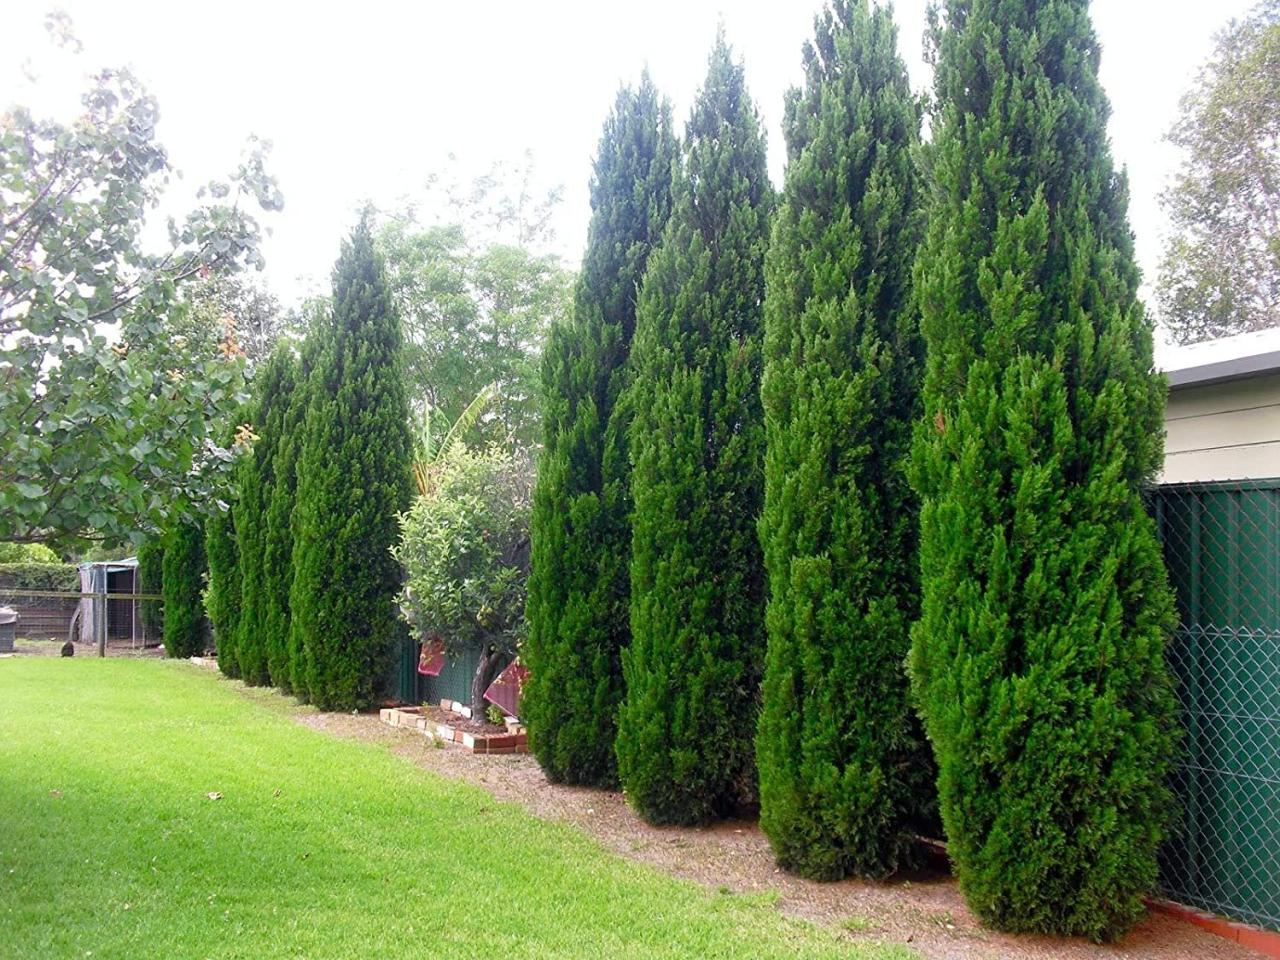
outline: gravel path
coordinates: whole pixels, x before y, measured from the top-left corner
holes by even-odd
[[[753,821],[727,822],[703,829],[653,828],[636,818],[619,793],[549,784],[532,757],[472,755],[455,746],[435,747],[417,732],[387,727],[374,715],[320,714],[303,707],[289,710],[302,724],[332,735],[381,744],[433,772],[480,786],[498,799],[519,804],[537,816],[575,825],[615,852],[711,887],[741,892],[774,893],[783,912],[843,928],[850,937],[910,944],[926,958],[945,960],[993,960],[998,957],[1031,960],[1125,960],[1248,960],[1259,955],[1177,919],[1153,913],[1119,944],[1102,947],[1085,941],[1003,935],[983,929],[968,911],[953,879],[939,873],[919,873],[882,884],[851,880],[826,885],[793,877],[776,869],[765,837]],[[283,701],[276,695],[262,690],[245,690],[253,699]]]

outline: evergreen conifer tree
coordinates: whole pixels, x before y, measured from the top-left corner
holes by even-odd
[[[208,584],[205,593],[205,607],[220,665],[224,659],[239,661],[236,653],[241,605],[241,573],[232,508],[228,505],[207,518],[204,525],[205,535],[205,548],[208,570]]]
[[[262,403],[257,426],[259,438],[256,444],[265,448],[264,484],[256,500],[259,556],[256,560],[255,607],[266,675],[271,684],[286,692],[292,692],[292,675],[290,666],[287,605],[292,576],[292,540],[288,528],[288,512],[284,513],[284,522],[280,523],[280,511],[291,509],[296,480],[291,431],[296,387],[297,363],[289,346],[279,346],[273,353],[263,374]]]
[[[788,153],[787,179],[767,262],[764,403],[767,447],[765,504],[760,525],[769,583],[766,668],[756,753],[760,783],[761,823],[783,868],[828,881],[853,873],[881,877],[895,870],[909,843],[913,820],[933,792],[931,765],[909,702],[905,665],[911,624],[918,611],[916,505],[905,470],[918,404],[919,336],[911,301],[911,266],[918,242],[918,178],[911,153],[918,141],[919,113],[899,54],[891,10],[860,0],[834,0],[816,21],[816,38],[805,47],[805,85],[788,96],[784,124]]]
[[[297,462],[306,437],[305,429],[309,400],[310,374],[319,351],[319,334],[311,333],[304,341],[294,369],[293,392],[282,423],[280,446],[277,453],[276,478],[268,511],[267,550],[264,556],[264,589],[267,595],[267,629],[269,649],[283,650],[283,660],[278,667],[272,666],[273,683],[304,700],[307,695],[301,635],[292,629],[291,595],[293,579],[293,551],[299,520],[295,510],[297,499]]]
[[[600,142],[592,187],[592,219],[571,322],[553,327],[543,360],[544,445],[533,502],[531,568],[528,605],[529,636],[520,654],[531,671],[522,699],[522,718],[528,725],[531,748],[552,781],[609,786],[616,783],[615,735],[617,707],[622,695],[620,652],[628,642],[629,471],[623,410],[617,410],[635,325],[635,300],[648,258],[670,214],[670,174],[677,154],[668,107],[645,74],[637,90],[621,90]]]
[[[1165,777],[1173,744],[1171,687],[1163,655],[1172,609],[1157,538],[1140,493],[1162,461],[1164,383],[1153,371],[1152,330],[1139,301],[1124,177],[1113,167],[1106,130],[1109,106],[1098,79],[1100,53],[1085,0],[947,0],[935,25],[937,104],[928,161],[933,206],[915,277],[926,347],[923,414],[913,459],[914,481],[921,495],[922,616],[914,630],[911,666],[917,697],[939,766],[939,801],[951,858],[969,905],[988,923],[1004,929],[1112,938],[1130,927],[1156,877],[1155,847],[1166,834],[1170,803]]]
[[[207,631],[202,595],[207,567],[203,525],[197,520],[184,520],[174,524],[166,535],[163,564],[164,638],[166,656],[184,658],[200,655],[206,647]]]
[[[163,596],[163,563],[166,537],[163,532],[148,537],[137,549],[137,576],[139,593]],[[146,639],[151,642],[163,642],[163,599],[157,600],[144,600],[139,603],[139,611]],[[220,662],[219,666],[225,674],[229,669]],[[233,672],[228,676],[238,676],[238,665]]]
[[[276,461],[279,455],[280,421],[291,397],[293,361],[286,347],[277,347],[255,381],[255,403],[250,416],[257,436],[250,454],[243,459],[237,470],[238,496],[235,508],[235,522],[240,554],[242,593],[240,628],[236,643],[241,675],[247,684],[262,685],[276,682],[271,673],[269,658],[270,647],[265,562],[267,547],[267,511],[276,483]]]
[[[673,185],[673,210],[660,244],[649,263],[639,303],[630,388],[633,519],[631,582],[632,643],[623,654],[626,695],[620,710],[617,743],[619,774],[630,804],[653,823],[699,823],[724,814],[754,796],[753,735],[763,652],[763,567],[756,525],[763,492],[763,425],[759,393],[763,326],[764,260],[773,195],[766,168],[765,143],[756,110],[745,89],[744,72],[720,34],[687,128],[684,159]]]
[[[294,577],[290,598],[291,629],[298,634],[307,697],[323,710],[349,710],[370,705],[389,679],[391,654],[404,629],[394,604],[401,573],[390,551],[398,538],[398,514],[408,508],[412,493],[409,413],[402,373],[402,331],[391,301],[380,260],[373,249],[368,213],[344,245],[334,270],[332,312],[323,328],[308,386],[308,409],[303,441],[297,459],[296,526],[293,548]]]

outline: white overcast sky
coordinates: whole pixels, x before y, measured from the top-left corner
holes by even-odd
[[[474,173],[531,148],[541,177],[566,189],[557,222],[560,248],[569,264],[578,263],[587,228],[590,166],[602,123],[620,83],[634,81],[646,63],[660,88],[672,99],[681,126],[702,75],[719,19],[745,62],[749,85],[767,123],[773,179],[781,183],[784,153],[780,127],[783,92],[800,79],[800,50],[821,0],[630,0],[530,0],[299,2],[224,0],[199,4],[169,0],[67,0],[57,5],[69,13],[86,50],[78,59],[53,53],[42,24],[50,5],[39,0],[0,0],[7,31],[0,74],[0,103],[25,103],[65,115],[92,67],[130,64],[158,97],[161,111],[160,138],[187,179],[181,189],[231,170],[251,132],[275,142],[271,165],[285,195],[285,212],[263,218],[275,229],[265,249],[268,281],[287,300],[324,287],[341,238],[363,199],[386,204],[414,190],[452,152]],[[1104,51],[1102,79],[1114,105],[1110,131],[1118,162],[1128,167],[1133,190],[1132,219],[1144,271],[1154,273],[1164,226],[1157,198],[1177,163],[1177,153],[1163,141],[1181,94],[1210,50],[1214,32],[1252,6],[1250,0],[1095,0],[1092,11]],[[926,88],[930,76],[921,56],[926,0],[898,0],[900,43],[917,89]],[[23,58],[30,58],[40,77],[34,84],[23,79]]]

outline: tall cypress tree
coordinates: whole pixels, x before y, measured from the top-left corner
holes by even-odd
[[[232,507],[228,505],[205,520],[205,550],[208,568],[208,584],[205,593],[205,605],[220,666],[228,676],[238,676],[238,658],[236,653],[241,607],[241,570]],[[224,662],[236,661],[236,667],[228,668]]]
[[[754,795],[753,731],[763,646],[763,567],[756,527],[763,489],[763,430],[760,389],[764,260],[773,195],[767,174],[765,144],[756,110],[745,89],[744,72],[720,34],[687,128],[684,162],[674,184],[672,213],[660,246],[651,257],[639,303],[630,392],[633,513],[631,585],[632,644],[623,654],[626,696],[620,710],[617,749],[620,778],[632,805],[654,823],[697,823],[723,814]]]
[[[292,629],[293,552],[301,517],[295,509],[297,502],[297,466],[306,437],[306,421],[310,394],[311,372],[320,353],[321,335],[314,328],[326,324],[325,313],[314,321],[312,330],[304,339],[294,373],[294,389],[284,417],[274,486],[268,513],[268,547],[264,569],[264,588],[267,593],[267,614],[269,644],[279,644],[284,653],[278,676],[273,673],[273,683],[305,700],[307,691],[302,636]]]
[[[645,74],[637,90],[621,89],[599,145],[591,191],[592,219],[571,322],[553,327],[543,359],[544,446],[533,500],[532,557],[528,606],[529,634],[521,655],[531,671],[521,707],[534,753],[552,781],[609,786],[616,782],[615,739],[617,706],[622,696],[620,652],[628,642],[629,471],[624,410],[617,408],[635,327],[636,294],[650,254],[670,213],[670,178],[677,151],[671,131],[670,110]]]
[[[235,509],[235,522],[240,554],[242,594],[240,625],[236,646],[241,675],[247,684],[264,685],[273,681],[270,670],[265,563],[267,544],[267,510],[276,481],[275,466],[279,451],[279,424],[282,406],[288,404],[292,361],[285,347],[276,348],[255,381],[255,403],[250,417],[258,436],[251,451],[237,469],[238,493]]]
[[[939,766],[939,800],[951,855],[966,899],[983,920],[1001,928],[1110,938],[1130,927],[1156,875],[1155,851],[1168,826],[1169,793],[1164,782],[1172,745],[1172,700],[1163,653],[1172,605],[1155,533],[1140,494],[1161,463],[1164,383],[1153,371],[1152,330],[1139,302],[1124,178],[1113,167],[1106,132],[1109,105],[1097,79],[1100,53],[1085,0],[948,0],[935,27],[937,115],[929,158],[934,206],[916,270],[927,359],[914,471],[921,497],[922,616],[913,634],[912,669],[917,695]]]
[[[291,629],[298,634],[307,697],[322,709],[347,710],[371,705],[388,679],[391,653],[404,628],[394,605],[401,572],[390,551],[398,536],[398,514],[408,507],[411,497],[409,412],[402,372],[402,331],[388,292],[381,262],[373,248],[367,213],[343,248],[334,270],[332,313],[319,333],[322,339],[310,380],[305,434],[297,461],[297,523],[293,547],[294,578],[290,597]]]
[[[208,634],[202,595],[207,567],[204,545],[205,540],[203,526],[198,520],[187,519],[175,522],[166,535],[163,564],[164,638],[166,656],[184,658],[199,655],[204,651]]]
[[[818,879],[891,874],[906,849],[913,818],[933,791],[930,764],[908,701],[908,629],[918,610],[916,507],[905,470],[918,403],[919,334],[911,304],[911,266],[918,242],[918,178],[911,153],[918,140],[919,119],[888,7],[869,8],[868,0],[835,0],[816,21],[816,37],[804,50],[806,85],[788,96],[784,124],[789,158],[786,185],[767,262],[764,400],[767,441],[765,505],[760,524],[769,582],[767,659],[757,746],[762,826],[782,867]]]
[[[162,595],[163,587],[163,563],[166,540],[164,533],[152,535],[137,548],[137,567],[138,592],[143,594]],[[163,640],[163,599],[139,601],[139,610],[146,640],[150,642],[159,642]],[[219,661],[219,667],[230,676],[238,676],[238,668],[232,673]]]
[[[293,689],[290,663],[287,602],[292,580],[292,540],[288,525],[296,483],[293,430],[296,426],[297,363],[290,348],[280,345],[273,353],[263,373],[262,404],[259,415],[259,445],[266,447],[264,485],[256,502],[259,557],[256,561],[255,608],[265,671],[270,683],[288,693]]]

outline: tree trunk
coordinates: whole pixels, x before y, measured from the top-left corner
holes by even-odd
[[[487,647],[483,652],[473,678],[471,699],[472,717],[477,720],[484,720],[487,703],[484,699],[484,693],[493,681],[508,664],[509,658],[492,647]]]

